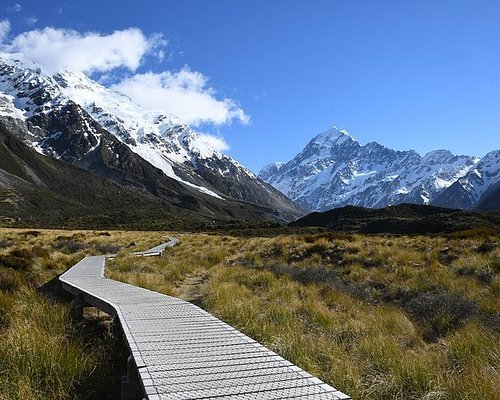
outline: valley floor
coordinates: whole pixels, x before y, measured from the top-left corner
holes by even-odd
[[[305,231],[282,234],[237,232],[231,235],[174,233],[181,241],[177,246],[168,250],[163,258],[136,258],[125,253],[151,247],[165,240],[166,232],[37,231],[5,229],[0,231],[0,373],[0,399],[20,399],[94,397],[100,389],[88,384],[99,376],[113,380],[120,368],[103,371],[106,358],[119,353],[113,339],[105,335],[95,321],[91,347],[82,340],[84,332],[89,337],[88,328],[70,325],[67,302],[53,303],[35,292],[35,288],[60,273],[86,255],[120,252],[107,269],[109,277],[192,301],[301,367],[357,399],[495,399],[500,382],[500,237],[479,231],[459,232],[444,236],[383,236]],[[59,352],[70,350],[74,357],[67,362],[38,343],[49,343]]]

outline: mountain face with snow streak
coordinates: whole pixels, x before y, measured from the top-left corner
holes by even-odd
[[[456,208],[467,209],[476,208],[488,210],[500,209],[499,199],[500,179],[500,150],[496,150],[488,153],[473,167],[464,176],[460,178],[438,196],[433,203],[437,205],[445,205],[451,208]],[[496,199],[496,206],[492,204]]]
[[[374,142],[362,146],[346,131],[335,127],[314,137],[299,154],[287,163],[276,163],[266,166],[259,175],[261,179],[269,183],[300,205],[313,210],[322,211],[347,205],[352,205],[375,208],[404,203],[425,204],[434,204],[447,207],[474,208],[479,204],[482,196],[497,183],[500,176],[498,169],[498,151],[490,153],[481,160],[470,156],[457,156],[446,150],[431,151],[422,157],[414,151],[395,151]],[[467,201],[451,201],[454,190],[461,193],[454,197],[467,198]]]
[[[273,208],[279,218],[290,219],[301,213],[292,202],[271,186],[258,179],[254,174],[226,155],[222,154],[213,147],[209,138],[199,134],[177,117],[164,112],[144,110],[124,94],[108,89],[79,72],[67,71],[51,75],[45,74],[41,68],[19,54],[0,53],[0,120],[14,133],[41,153],[86,169],[122,183],[140,187],[154,192],[155,180],[161,179],[165,184],[170,178],[190,189],[220,200],[231,199]]]

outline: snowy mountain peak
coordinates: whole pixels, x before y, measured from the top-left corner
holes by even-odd
[[[326,146],[339,145],[347,141],[355,141],[355,139],[349,134],[347,130],[343,129],[339,129],[334,125],[333,127],[317,135],[312,141],[314,144],[322,146]]]
[[[262,168],[259,174],[259,177],[265,181],[272,179],[272,176],[276,175],[282,169],[285,164],[286,163],[280,162],[274,162],[267,165]]]
[[[172,178],[188,188],[219,199],[245,201],[272,208],[277,214],[295,215],[297,208],[287,198],[270,186],[257,179],[255,175],[231,158],[221,152],[225,147],[223,140],[206,134],[200,134],[179,118],[165,111],[147,110],[132,101],[128,96],[97,83],[81,72],[67,70],[49,74],[20,54],[0,54],[0,121],[11,128],[23,140],[41,153],[98,173],[122,183],[139,186],[158,195],[161,191],[156,180],[165,182]],[[173,189],[168,195],[169,199],[179,192]]]
[[[134,152],[161,170],[168,176],[191,186],[199,187],[193,182],[198,179],[184,174],[176,164],[190,164],[201,158],[222,157],[207,138],[198,134],[176,116],[158,111],[145,110],[122,93],[109,89],[94,81],[81,72],[68,70],[50,75],[45,75],[41,69],[21,55],[2,54],[0,64],[0,92],[6,96],[2,98],[4,105],[11,98],[13,107],[21,111],[26,119],[41,113],[46,113],[56,109],[60,109],[72,102],[77,104],[98,123],[124,143]],[[40,149],[48,142],[44,138],[38,143],[33,143],[35,148]],[[200,191],[212,193],[217,196],[212,190],[200,187]],[[5,105],[3,114],[8,114],[7,105]]]
[[[423,161],[424,161],[428,163],[441,163],[446,162],[451,159],[455,157],[451,151],[443,149],[439,149],[439,150],[430,151],[423,156]]]
[[[495,154],[489,154],[483,158],[483,164],[475,157],[453,155],[449,150],[438,150],[429,152],[423,157],[413,150],[405,151],[397,151],[386,147],[376,142],[372,142],[362,146],[345,131],[335,127],[314,137],[296,157],[278,168],[271,165],[264,168],[258,176],[269,183],[304,207],[319,211],[346,205],[356,205],[368,207],[382,207],[405,202],[421,204],[429,204],[456,182],[474,171],[474,177],[485,175],[488,169],[490,175],[499,177]],[[494,181],[490,178],[485,186],[489,186]],[[471,178],[463,185],[470,187]],[[485,191],[481,188],[479,195]],[[478,184],[471,185],[478,188]]]

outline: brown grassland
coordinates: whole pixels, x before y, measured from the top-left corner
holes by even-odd
[[[127,255],[127,251],[146,249],[164,241],[165,232],[36,231],[0,229],[0,399],[92,398],[109,390],[111,380],[116,380],[119,368],[108,366],[120,349],[92,313],[85,324],[70,324],[68,302],[49,300],[35,290],[86,255],[119,251],[119,256],[109,263],[107,271],[109,277],[192,301],[326,382],[358,399],[497,399],[500,383],[500,236],[478,230],[439,236],[402,236],[291,232],[271,236],[174,233],[181,241],[161,258],[139,258]]]

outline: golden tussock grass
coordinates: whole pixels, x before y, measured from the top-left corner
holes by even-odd
[[[49,381],[54,388],[49,397],[68,398],[77,392],[58,392],[62,386],[75,388],[85,383],[102,356],[88,349],[67,331],[67,306],[60,305],[59,318],[48,327],[47,320],[34,316],[46,306],[32,306],[32,312],[25,314],[19,306],[47,302],[22,293],[55,276],[87,254],[119,253],[106,270],[109,277],[191,300],[311,373],[358,399],[496,399],[498,395],[500,358],[500,239],[495,235],[415,236],[376,236],[321,233],[302,235],[281,235],[269,238],[177,233],[180,243],[167,251],[164,257],[134,257],[126,253],[152,247],[165,240],[165,232],[41,231],[36,235],[17,230],[0,230],[0,257],[31,253],[29,267],[15,258],[4,258],[20,268],[0,269],[0,313],[0,329],[2,337],[10,338],[0,344],[3,363],[17,363],[18,357],[8,349],[16,343],[29,346],[38,329],[55,340],[51,346],[59,351],[63,348],[74,349],[68,376],[54,366],[51,374],[33,374],[21,367],[16,374],[16,388],[0,390],[0,399],[22,391],[11,398],[38,398]],[[38,327],[33,336],[25,334],[17,322],[21,317]],[[48,360],[52,357],[42,349],[31,350]],[[53,355],[53,364],[65,363]]]
[[[128,234],[118,234],[113,243],[111,237],[101,232],[42,230],[0,229],[0,400],[75,399],[100,399],[106,393],[112,398],[118,398],[116,393],[119,388],[117,372],[112,358],[118,355],[113,339],[106,335],[106,328],[98,324],[98,320],[89,320],[82,324],[72,324],[69,315],[69,302],[50,300],[37,291],[40,286],[63,272],[86,255],[107,252],[111,245],[130,243]]]
[[[499,385],[500,352],[498,282],[498,261],[500,253],[498,237],[481,238],[457,237],[333,235],[318,234],[305,236],[285,235],[272,238],[235,237],[215,235],[184,235],[177,247],[169,250],[163,259],[138,261],[130,258],[117,258],[110,269],[109,276],[136,283],[141,269],[147,271],[147,287],[156,291],[165,286],[165,293],[183,296],[191,276],[204,276],[198,283],[198,304],[301,367],[356,398],[369,399],[496,399]]]

